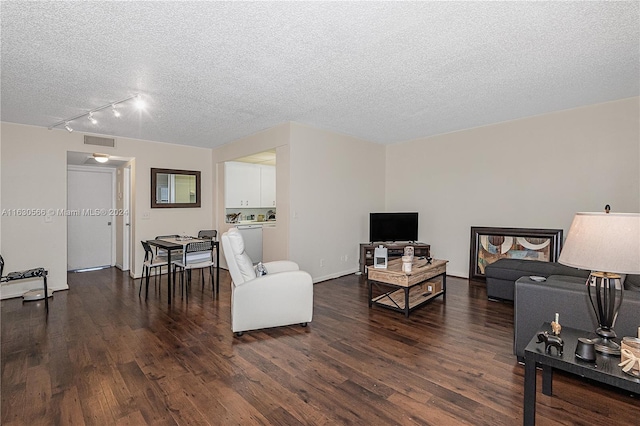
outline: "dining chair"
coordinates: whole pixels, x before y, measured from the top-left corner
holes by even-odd
[[[198,238],[202,239],[206,238],[211,239],[215,241],[217,237],[217,230],[200,230],[198,233]]]
[[[156,257],[167,260],[168,256],[167,251],[164,249],[156,247]],[[183,254],[183,250],[172,250],[172,262],[182,259]],[[156,236],[154,240],[161,240],[169,238],[177,238],[181,237],[177,234],[172,234],[170,235],[166,235]]]
[[[143,281],[146,276],[145,297],[145,301],[148,296],[148,291],[151,269],[160,268],[160,274],[155,273],[155,284],[157,289],[158,276],[161,275],[163,266],[168,266],[168,273],[171,273],[171,267],[166,256],[163,258],[155,255],[150,245],[145,241],[141,241],[142,244],[145,251],[145,255],[143,263],[143,272],[140,281],[139,297],[140,298]]]
[[[201,239],[209,239],[213,241],[216,241],[217,237],[217,230],[200,230],[198,233],[198,238]],[[201,276],[203,274],[203,270],[201,270],[200,272]]]
[[[182,270],[181,277],[181,295],[183,287],[188,298],[188,292],[191,281],[191,270],[198,269],[203,270],[208,267],[209,269],[214,296],[216,291],[214,280],[213,267],[217,266],[213,258],[213,248],[215,244],[210,240],[192,242],[186,245],[185,250],[185,254],[183,260],[174,262],[175,267]],[[204,273],[201,274],[202,282],[202,287],[204,290]],[[187,275],[187,280],[185,286],[185,275]]]

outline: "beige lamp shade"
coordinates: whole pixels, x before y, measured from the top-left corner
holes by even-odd
[[[640,274],[640,214],[632,213],[576,213],[569,231],[558,261],[562,264],[581,269],[622,274]]]

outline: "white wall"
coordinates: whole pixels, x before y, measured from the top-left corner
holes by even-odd
[[[640,212],[640,170],[639,97],[627,99],[517,120],[388,146],[386,160],[386,207],[388,211],[401,210],[420,211],[419,240],[431,244],[432,256],[449,260],[448,273],[456,276],[469,277],[470,226],[550,228],[563,228],[565,238],[575,211],[602,211],[607,203],[617,212]]]
[[[92,147],[83,143],[83,134],[1,122],[1,193],[0,208],[5,209],[66,209],[67,177],[67,151],[86,152],[98,151],[117,156],[134,158],[132,170],[132,226],[132,242],[135,249],[132,269],[137,277],[141,274],[141,265],[144,254],[139,240],[155,238],[159,234],[181,233],[194,234],[200,229],[210,229],[215,221],[212,198],[213,168],[209,149],[123,138],[117,138],[116,148]],[[44,217],[17,217],[4,215],[1,219],[0,238],[7,271],[42,266],[49,270],[49,283],[51,288],[57,290],[68,288],[66,277],[67,253],[67,234],[66,217],[53,217],[52,223],[45,223]],[[151,167],[202,171],[202,207],[185,209],[150,209],[150,171]],[[2,298],[22,294],[24,288],[33,287],[32,283],[25,282],[2,287]],[[149,213],[149,219],[142,218],[145,212]]]
[[[359,255],[359,242],[368,242],[368,218],[370,212],[384,210],[385,200],[384,186],[385,166],[385,147],[378,144],[297,123],[291,123],[291,168],[290,172],[291,202],[290,250],[291,258],[312,275],[315,282],[353,272],[358,269]],[[345,255],[349,256],[347,261],[340,260]]]

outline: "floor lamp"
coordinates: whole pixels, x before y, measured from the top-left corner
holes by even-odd
[[[613,355],[620,355],[620,345],[612,340],[617,337],[613,328],[623,297],[621,274],[640,274],[640,214],[624,213],[577,213],[574,218],[559,258],[559,263],[569,266],[592,271],[587,281],[587,291],[598,322],[596,332],[595,347],[598,352]]]

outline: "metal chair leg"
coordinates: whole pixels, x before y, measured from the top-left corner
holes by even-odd
[[[145,274],[146,267],[143,267],[143,271],[141,276],[140,279],[139,297],[141,296],[141,292],[144,278]]]
[[[149,299],[148,298],[148,290],[150,278],[150,269],[152,268],[147,268],[146,280],[145,285],[145,300]]]
[[[210,276],[212,287],[212,296],[215,297],[215,293],[216,293],[215,289],[215,285],[213,273],[213,266],[210,266],[209,269]]]
[[[47,273],[45,270],[43,278],[44,282],[44,286],[45,306],[46,312],[47,314],[49,310],[48,297],[49,299],[48,292],[47,277]]]

